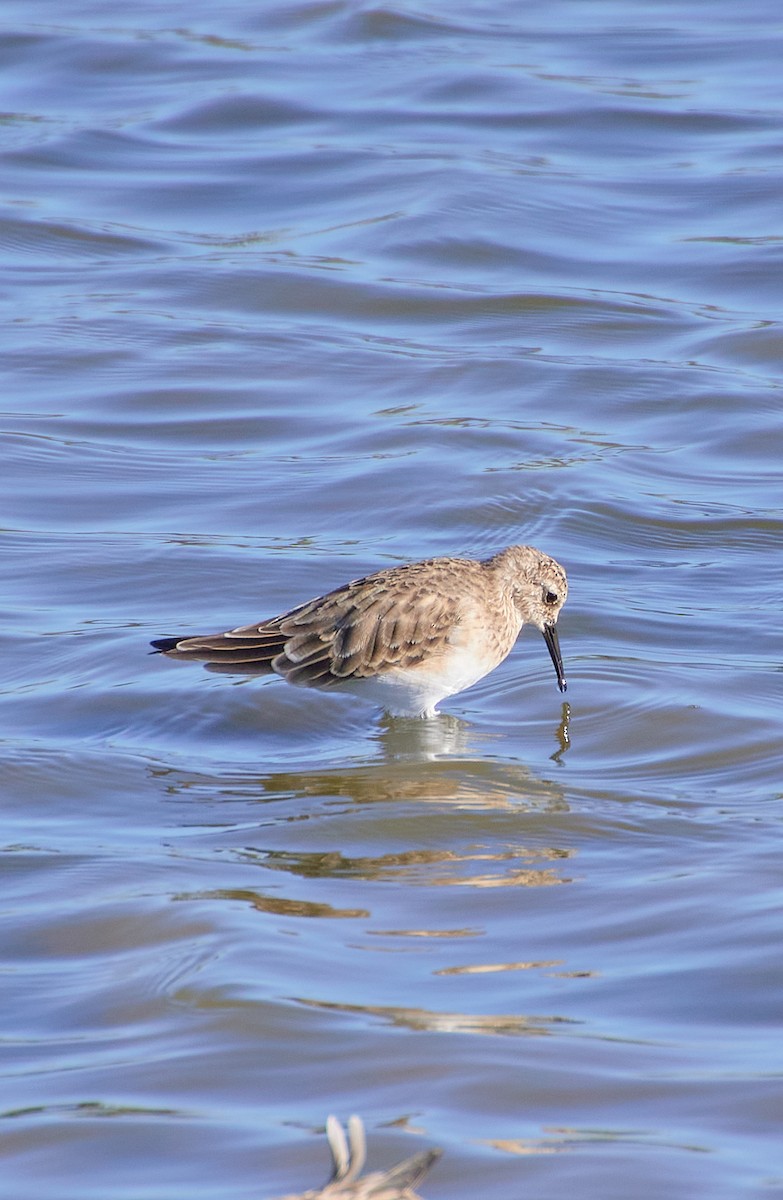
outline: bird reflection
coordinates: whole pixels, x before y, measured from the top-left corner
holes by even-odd
[[[382,730],[379,737],[383,752],[379,758],[319,769],[316,763],[292,771],[274,771],[255,778],[247,776],[241,789],[245,796],[255,788],[259,798],[319,797],[361,805],[385,802],[448,803],[450,807],[471,810],[568,812],[562,787],[552,780],[536,777],[523,764],[513,761],[505,762],[488,755],[475,755],[452,740],[449,752],[436,753],[433,747],[433,727],[439,720],[430,723],[396,720],[390,728]],[[449,735],[461,735],[460,723],[452,719],[448,721]],[[430,751],[422,754],[422,740]]]
[[[419,719],[383,716],[379,721],[375,739],[384,756],[389,760],[413,759],[428,761],[469,754],[471,744],[479,740],[486,742],[494,738],[493,734],[480,734],[467,722],[451,714],[442,713],[427,722]]]
[[[512,1037],[550,1037],[565,1026],[579,1026],[579,1019],[554,1014],[550,1015],[512,1013],[485,1013],[435,1010],[422,1007],[369,1004],[356,1004],[328,1001],[300,996],[295,998],[301,1006],[324,1012],[335,1012],[375,1017],[391,1026],[418,1032],[422,1031],[442,1033]]]
[[[561,720],[556,732],[556,736],[559,743],[559,749],[554,753],[550,757],[552,761],[559,762],[570,747],[570,723],[571,711],[570,706],[567,702],[563,702],[561,710]]]

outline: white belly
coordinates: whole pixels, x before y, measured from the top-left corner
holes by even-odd
[[[345,691],[379,705],[392,716],[415,717],[430,717],[435,715],[437,704],[446,697],[458,693],[479,680],[495,666],[495,662],[480,661],[468,654],[459,653],[415,669],[391,670],[370,678],[352,679],[338,685],[334,690]]]

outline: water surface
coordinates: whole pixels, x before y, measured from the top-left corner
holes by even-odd
[[[326,1175],[325,1115],[362,1113],[375,1167],[436,1144],[445,1150],[422,1193],[457,1200],[782,1195],[780,1014],[781,582],[781,20],[777,5],[554,0],[545,10],[500,3],[246,3],[21,5],[4,8],[0,220],[6,302],[0,503],[3,516],[2,848],[4,1035],[0,1113],[1,1195],[11,1200],[242,1200],[312,1187]],[[529,630],[505,664],[427,723],[387,721],[356,701],[184,668],[146,654],[150,637],[215,629],[259,619],[377,567],[441,553],[489,554],[514,541],[539,545],[567,566],[571,592],[559,626],[570,690],[561,698],[542,639]]]

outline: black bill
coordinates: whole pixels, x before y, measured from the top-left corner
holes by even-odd
[[[563,694],[567,689],[567,683],[565,679],[557,629],[554,624],[546,624],[543,630],[543,636],[556,671],[559,689]]]

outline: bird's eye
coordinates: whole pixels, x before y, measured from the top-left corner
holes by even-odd
[[[550,590],[546,590],[544,595],[545,603],[549,605],[553,605],[557,603],[559,599],[558,593],[554,591]]]

